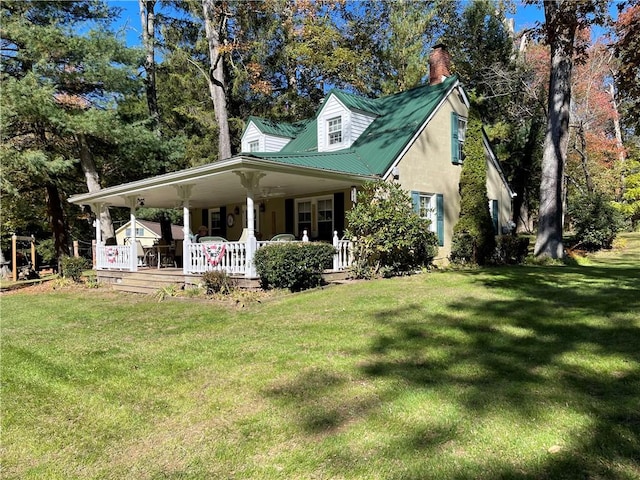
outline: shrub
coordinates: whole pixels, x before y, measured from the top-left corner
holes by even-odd
[[[611,248],[614,239],[622,224],[621,217],[618,211],[604,194],[597,192],[589,195],[581,195],[574,197],[570,204],[569,209],[574,232],[574,239],[581,248],[590,251],[594,251],[605,248]]]
[[[461,199],[459,220],[454,227],[450,259],[453,263],[464,264],[476,264],[483,265],[491,258],[495,248],[495,234],[489,209],[486,187],[486,156],[483,143],[482,123],[472,107],[470,111],[464,147],[464,162],[462,168],[460,180],[460,191]]]
[[[227,294],[231,293],[236,287],[236,281],[225,272],[221,271],[207,271],[201,276],[207,294],[212,294],[216,293]]]
[[[65,256],[61,258],[61,263],[62,273],[63,277],[73,280],[75,282],[79,282],[82,276],[84,270],[90,267],[89,262],[85,258],[79,257],[75,257]]]
[[[322,271],[331,265],[336,249],[331,245],[323,243],[293,242],[283,242],[279,244],[271,244],[259,249],[256,253],[253,260],[260,278],[262,289],[277,288],[286,288],[293,292],[316,287],[322,283]]]
[[[528,254],[530,239],[527,237],[520,237],[512,235],[501,235],[496,238],[496,248],[494,258],[495,264],[523,264]]]
[[[358,194],[357,204],[346,215],[349,225],[346,235],[355,241],[354,256],[354,267],[351,271],[359,278],[367,278],[377,275],[389,276],[430,266],[437,253],[437,236],[429,230],[430,221],[422,218],[415,212],[410,196],[399,185],[387,182],[378,181],[365,184]]]

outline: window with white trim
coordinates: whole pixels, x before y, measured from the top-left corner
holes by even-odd
[[[330,197],[325,199],[320,199],[317,201],[318,221],[318,238],[323,239],[328,239],[332,238],[333,226],[333,201]]]
[[[309,201],[301,201],[297,203],[297,230],[300,237],[302,235],[304,230],[307,230],[309,236],[311,235],[312,217],[312,203],[309,199]]]
[[[458,160],[463,161],[464,159],[463,148],[466,136],[467,120],[465,117],[458,116]]]
[[[136,237],[140,237],[144,236],[144,229],[142,228],[136,228],[135,232],[136,236]],[[125,236],[127,237],[131,237],[132,232],[131,228],[126,228],[125,232]]]
[[[259,151],[259,140],[253,140],[255,141],[250,141],[248,145],[249,147],[249,152],[255,152]]]
[[[342,143],[342,117],[335,117],[327,120],[327,133],[328,145],[334,145]]]
[[[210,227],[212,231],[215,230],[220,230],[222,229],[222,225],[221,212],[219,208],[214,208],[216,209],[210,209]]]
[[[419,196],[418,213],[420,217],[426,219],[430,220],[430,230],[436,233],[437,225],[437,216],[436,195],[430,194],[425,194],[421,193]]]

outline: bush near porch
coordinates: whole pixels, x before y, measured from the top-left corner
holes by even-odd
[[[358,195],[355,207],[345,214],[349,226],[344,236],[352,239],[355,243],[353,272],[357,278],[369,278],[375,276],[392,276],[412,271],[422,267],[430,267],[437,253],[437,237],[430,229],[430,221],[419,216],[414,210],[411,198],[398,184],[380,181],[364,184]]]
[[[325,269],[331,268],[333,257],[336,252],[335,248],[331,245],[323,243],[295,242],[284,242],[265,246],[256,252],[253,260],[261,280],[261,284],[264,289],[277,288],[289,289],[293,292],[316,287],[322,283],[322,274]]]

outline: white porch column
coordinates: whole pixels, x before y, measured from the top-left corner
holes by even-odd
[[[266,174],[254,171],[247,172],[235,172],[239,175],[242,185],[246,188],[247,194],[246,206],[247,210],[247,228],[246,251],[246,266],[245,277],[256,277],[257,275],[253,261],[254,254],[257,249],[257,241],[255,237],[255,232],[254,225],[255,221],[254,206],[254,197],[259,188],[259,182]]]
[[[137,271],[137,254],[136,231],[136,218],[135,213],[137,206],[138,201],[137,196],[126,196],[126,203],[130,210],[130,222],[131,236],[129,237],[130,245],[130,271],[134,272]]]
[[[190,230],[190,198],[193,185],[177,185],[176,188],[179,198],[182,202],[183,210],[183,246],[182,244],[183,252],[183,274],[187,274],[190,272],[191,258],[189,253],[190,249],[189,247],[191,243]]]
[[[104,207],[104,203],[96,203],[89,205],[91,209],[95,216],[94,226],[95,230],[96,241],[96,245],[99,246],[103,243],[101,227],[101,213]]]

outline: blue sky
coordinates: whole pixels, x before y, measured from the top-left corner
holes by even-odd
[[[141,29],[140,25],[138,0],[109,0],[109,4],[123,9],[122,16],[117,25],[124,27],[126,32],[127,43],[131,46],[135,46],[140,45],[140,35]],[[516,31],[533,27],[536,21],[541,21],[545,18],[542,9],[537,6],[525,5],[521,0],[516,2],[515,24]]]

